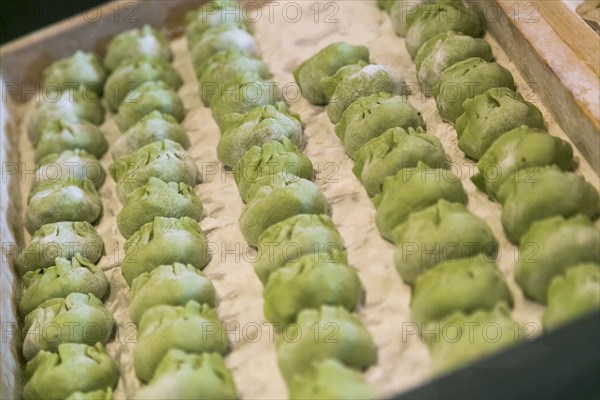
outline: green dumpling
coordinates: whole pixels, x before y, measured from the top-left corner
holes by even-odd
[[[140,28],[128,30],[117,35],[108,43],[106,53],[104,60],[104,65],[108,71],[113,71],[120,65],[123,60],[134,58],[138,56],[144,55],[163,59],[170,62],[173,57],[167,38],[157,30],[147,24]]]
[[[25,227],[31,235],[43,226],[50,223],[72,221],[86,221],[93,224],[101,218],[103,207],[101,199],[93,184],[89,181],[69,180],[71,181],[45,182],[37,185],[31,192],[28,199],[28,205],[25,216]]]
[[[134,349],[134,366],[137,378],[144,382],[150,381],[164,356],[172,349],[178,349],[188,353],[198,354],[214,352],[224,354],[228,348],[228,341],[224,323],[219,320],[215,309],[199,304],[194,301],[190,301],[184,306],[177,306],[161,305],[154,307],[144,314],[139,325],[138,340]]]
[[[232,400],[238,399],[237,391],[234,380],[221,355],[217,353],[190,354],[177,349],[173,349],[168,351],[158,366],[150,382],[145,386],[138,390],[134,397],[138,399],[209,399]]]
[[[418,6],[423,3],[434,3],[436,0],[383,0],[387,3],[384,7],[388,14],[395,32],[398,36],[402,37],[406,36],[409,25],[418,17],[417,12]]]
[[[73,343],[64,343],[59,345],[57,353],[42,351],[33,359],[27,363],[24,374],[26,383],[23,389],[23,399],[65,399],[78,392],[89,392],[114,388],[117,384],[119,376],[119,369],[114,360],[110,357],[101,343],[91,346]]]
[[[147,115],[154,111],[158,111],[164,114],[171,115],[177,122],[181,122],[185,116],[185,110],[182,101],[176,92],[167,84],[161,81],[150,81],[143,83],[127,95],[120,105],[115,120],[121,131],[124,132],[130,128],[137,122]]]
[[[175,263],[190,264],[199,269],[204,268],[212,258],[208,250],[208,239],[196,221],[188,217],[174,218],[156,217],[153,222],[145,224],[131,237],[125,242],[125,257],[121,265],[122,273],[127,283],[131,286],[134,279],[145,272],[149,272],[162,265],[171,265]]]
[[[449,163],[448,158],[440,141],[437,137],[428,134],[421,128],[415,129],[411,128],[405,129],[399,127],[389,129],[379,136],[371,140],[358,149],[354,154],[355,163],[353,169],[354,173],[364,186],[370,197],[380,194],[385,177],[395,175],[400,169],[415,167],[420,160],[430,168],[446,168]]]
[[[347,367],[335,359],[325,359],[325,360],[314,363],[306,373],[294,377],[289,390],[289,396],[290,400],[320,400],[324,399],[337,400],[361,400],[374,399],[377,397],[375,391],[369,387],[363,375],[358,371]]]
[[[113,331],[114,321],[111,312],[106,309],[100,300],[91,294],[77,293],[72,293],[63,298],[53,298],[42,303],[34,310],[25,316],[23,332],[23,354],[25,359],[29,360],[36,356],[41,350],[56,352],[61,343],[80,343],[92,346],[98,342],[105,345]]]
[[[264,312],[266,319],[272,323],[277,330],[285,329],[288,324],[294,323],[298,314],[305,309],[318,309],[321,305],[339,306],[351,311],[355,310],[359,304],[362,294],[362,289],[360,279],[353,268],[343,263],[315,259],[315,254],[306,254],[294,262],[291,262],[271,273],[264,291]]]
[[[46,156],[68,150],[82,149],[98,158],[99,158],[108,150],[108,144],[102,131],[96,125],[84,120],[78,120],[66,118],[62,118],[57,120],[48,122],[40,131],[38,140],[35,149],[35,161],[38,162]]]
[[[470,259],[479,254],[483,254],[489,259],[493,259],[497,253],[499,245],[490,228],[483,220],[468,211],[464,205],[459,203],[450,203],[443,199],[432,206],[410,214],[405,222],[397,226],[393,232],[393,237],[396,244],[395,261],[395,266],[405,283],[412,285],[418,277],[435,265],[446,262],[455,263],[462,258]]]
[[[342,67],[334,74],[330,76],[323,77],[321,81],[321,85],[323,89],[323,94],[328,104],[331,99],[334,93],[336,88],[342,80],[346,79],[358,72],[363,68],[370,64],[364,61],[359,61],[354,64],[350,64]]]
[[[383,65],[370,64],[349,76],[344,77],[336,86],[327,108],[327,112],[330,119],[333,123],[339,122],[345,110],[356,100],[363,97],[382,92],[386,92],[395,95],[406,95],[411,93],[403,78],[397,71]]]
[[[19,304],[19,308],[21,315],[25,316],[45,301],[55,298],[63,298],[72,293],[85,293],[94,295],[97,299],[104,299],[110,287],[104,272],[97,266],[77,253],[70,261],[64,258],[57,258],[53,266],[43,269],[27,272],[23,277],[25,289]]]
[[[161,305],[182,306],[193,300],[200,304],[205,304],[213,308],[216,303],[216,291],[211,281],[201,272],[191,265],[177,263],[170,265],[162,265],[149,272],[143,273],[133,280],[129,303],[129,313],[132,321],[138,325],[145,311],[155,306]]]
[[[420,161],[415,168],[403,168],[394,176],[389,176],[384,179],[382,193],[376,196],[374,200],[377,209],[375,218],[376,224],[382,236],[386,239],[392,241],[393,237],[392,232],[399,225],[407,220],[411,213],[417,212],[437,203],[441,198],[450,202],[467,204],[467,195],[459,179],[449,170],[430,168]]]
[[[445,121],[454,122],[465,112],[464,107],[469,104],[469,100],[494,88],[507,88],[515,91],[515,84],[511,72],[495,62],[488,62],[481,58],[473,57],[456,63],[443,71],[434,89],[436,104],[440,115]],[[493,106],[497,104],[493,99],[489,102]],[[513,118],[508,116],[501,116],[500,119]],[[523,123],[519,122],[517,126]]]
[[[191,145],[190,140],[184,128],[170,115],[162,113],[158,111],[152,111],[137,122],[120,136],[111,147],[111,152],[113,160],[117,160],[122,157],[156,141],[169,140],[179,143],[184,149],[188,149]]]
[[[99,160],[93,155],[82,149],[74,149],[72,150],[65,150],[59,153],[50,154],[42,158],[37,165],[35,180],[31,188],[44,181],[72,180],[79,180],[90,179],[98,190],[105,181],[106,173]]]
[[[48,66],[43,72],[43,82],[45,91],[53,90],[62,91],[66,89],[82,86],[99,94],[101,94],[106,77],[106,73],[99,58],[93,53],[88,53],[78,50],[72,56],[61,59]]]
[[[180,75],[168,61],[164,59],[146,55],[142,55],[133,58],[129,58],[120,63],[108,78],[104,87],[104,98],[112,111],[116,111],[121,103],[130,92],[136,90],[142,83],[150,81],[162,81],[175,90],[179,89],[183,83]]]
[[[211,1],[201,5],[200,7],[185,14],[185,30],[189,48],[192,48],[195,43],[201,38],[208,29],[225,25],[242,29],[251,32],[251,25],[244,17],[240,4],[234,1]]]
[[[392,128],[425,128],[425,124],[421,115],[410,103],[406,97],[394,95],[382,92],[359,98],[348,106],[339,121],[335,126],[335,132],[342,140],[347,154],[355,159],[355,154],[363,145]]]
[[[287,106],[280,106],[279,104],[285,105],[283,97],[275,81],[260,81],[238,82],[233,81],[221,84],[211,100],[210,108],[214,119],[223,134],[247,121],[247,114],[251,114],[254,116],[262,112],[254,109],[269,110],[268,105],[274,106],[274,110],[265,112],[275,112],[276,109],[282,112],[281,108],[285,108],[286,114],[292,115],[290,111],[287,111]]]
[[[430,351],[433,374],[442,375],[480,359],[498,352],[507,347],[523,342],[526,338],[522,328],[511,318],[508,307],[501,303],[493,311],[481,310],[468,315],[461,312],[456,312],[440,322],[438,331],[445,336],[426,334],[427,345]]]
[[[436,35],[423,44],[416,56],[415,61],[417,72],[417,76],[423,92],[427,95],[431,95],[434,87],[440,78],[444,70],[459,62],[470,58],[477,57],[489,62],[493,60],[493,55],[491,47],[484,39],[476,38],[453,31],[446,31]]]
[[[70,395],[66,400],[113,400],[113,393],[112,388],[108,388],[86,392],[75,392]]]
[[[152,176],[165,182],[176,182],[194,186],[202,181],[201,175],[194,161],[180,144],[167,139],[147,145],[127,155],[112,163],[109,168],[110,174],[117,183],[117,193],[120,200],[124,202],[130,193],[146,184]]]
[[[323,105],[327,104],[329,99],[325,92],[333,92],[334,88],[325,89],[323,80],[332,76],[341,68],[347,65],[355,64],[360,61],[369,62],[369,52],[368,48],[364,46],[354,45],[344,42],[335,42],[322,49],[316,54],[301,64],[293,73],[295,80],[299,87],[303,96],[312,104],[319,105]]]
[[[377,0],[377,4],[378,8],[386,12],[391,8],[394,3],[398,1],[399,0]]]
[[[594,218],[600,211],[600,201],[598,193],[595,188],[582,177],[574,173],[564,172],[557,166],[543,167],[535,166],[516,171],[512,178],[508,179],[500,189],[499,196],[503,205],[502,212],[502,223],[508,239],[517,244],[534,222],[559,215],[567,218],[579,214]]]
[[[330,211],[327,200],[316,184],[305,179],[294,177],[288,177],[282,186],[263,186],[242,211],[240,218],[240,228],[246,240],[252,245],[256,245],[259,237],[267,228],[290,217],[300,214],[326,214]]]
[[[199,94],[201,99],[205,106],[209,106],[213,97],[218,91],[220,85],[229,82],[239,82],[264,81],[273,77],[266,64],[263,60],[249,56],[245,53],[234,49],[214,54],[206,62],[206,66],[203,68],[201,76],[198,76],[199,88]]]
[[[233,168],[247,152],[256,146],[261,146],[272,141],[281,141],[285,138],[289,139],[292,144],[300,148],[304,148],[304,139],[302,126],[297,116],[290,113],[284,103],[280,102],[275,105],[267,105],[254,108],[243,116],[238,126],[223,133],[217,147],[217,154],[219,159],[226,167]]]
[[[600,265],[590,263],[588,264],[582,264],[570,267],[564,274],[553,279],[548,290],[548,306],[544,312],[542,320],[545,329],[549,329],[560,326],[594,311],[600,309]]]
[[[25,274],[26,272],[53,266],[56,258],[64,258],[70,260],[78,253],[91,262],[96,263],[104,253],[104,243],[102,239],[90,223],[83,221],[70,221],[66,222],[57,222],[44,225],[34,233],[30,242],[20,255],[17,264],[21,275]]]
[[[127,240],[143,225],[154,221],[154,217],[167,217],[174,218],[189,217],[199,221],[203,215],[203,206],[192,187],[184,183],[171,182],[167,183],[151,176],[147,183],[129,194],[122,209],[117,215],[116,221],[120,232]]]
[[[407,29],[405,41],[407,50],[413,59],[416,57],[419,50],[429,39],[440,33],[450,31],[462,32],[464,34],[474,37],[482,36],[484,32],[483,24],[479,15],[472,6],[468,6],[459,1],[439,1],[434,5],[422,3],[414,9],[414,16],[410,17]]]
[[[557,217],[550,218],[534,223],[529,230],[522,238],[519,248],[520,257],[515,266],[515,279],[527,297],[546,304],[548,289],[554,277],[564,273],[570,267],[583,263],[591,263],[600,264],[600,232],[588,218],[580,215],[569,219]]]
[[[578,162],[573,155],[573,148],[569,143],[544,131],[526,126],[521,126],[505,133],[494,142],[479,161],[478,166],[479,172],[471,179],[479,189],[485,192],[493,199],[497,200],[499,190],[506,181],[512,177],[515,171],[533,165],[540,167],[555,165],[564,171],[574,170]]]
[[[38,143],[42,130],[49,122],[62,119],[74,122],[78,120],[85,120],[95,125],[99,125],[103,122],[105,111],[98,95],[93,92],[83,88],[66,90],[61,93],[53,93],[43,97],[43,101],[38,102],[29,116],[27,127],[28,136],[34,146]]]
[[[281,335],[276,337],[276,345],[278,365],[284,379],[289,385],[293,382],[294,376],[303,375],[309,371],[312,364],[329,358],[337,360],[348,367],[360,370],[364,370],[375,362],[377,357],[376,348],[370,334],[358,316],[341,307],[322,306],[319,310],[308,309],[301,312],[297,319],[297,325],[293,325]]]
[[[298,261],[302,255],[311,254],[313,261],[337,263],[343,264],[347,263],[344,241],[330,217],[323,214],[300,214],[289,218],[275,224],[266,229],[259,237],[258,244],[258,256],[254,266],[255,271],[262,283],[266,285],[271,274],[288,263]]]
[[[513,299],[501,272],[493,261],[486,256],[480,254],[454,261],[444,262],[426,271],[416,278],[411,301],[411,315],[414,320],[420,322],[430,322],[442,320],[455,312],[461,312],[468,314],[480,310],[486,310],[491,311],[497,304],[504,303],[512,307]]]
[[[496,141],[509,131],[524,125],[533,128],[545,129],[542,114],[534,105],[525,101],[517,92],[505,87],[496,87],[488,90],[463,103],[464,113],[456,121],[456,129],[459,140],[459,148],[464,151],[467,156],[477,160],[481,158],[492,145]]]
[[[294,143],[286,137],[282,137],[280,141],[272,140],[260,146],[252,146],[235,165],[233,172],[235,181],[237,185],[242,200],[248,201],[247,194],[249,188],[261,178],[268,175],[276,174],[282,172],[286,174],[310,180],[312,180],[314,173],[312,162],[298,150]]]
[[[222,51],[235,50],[243,52],[252,57],[260,57],[260,51],[254,37],[244,29],[232,25],[222,24],[217,26],[206,29],[200,37],[192,44],[190,51],[191,60],[197,76],[201,76],[208,63],[208,60],[214,55]]]

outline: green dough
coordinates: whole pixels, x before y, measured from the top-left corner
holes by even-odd
[[[42,303],[34,310],[25,316],[23,332],[24,341],[23,346],[23,355],[28,360],[33,359],[41,350],[56,352],[61,343],[81,343],[92,346],[97,342],[106,343],[112,333],[114,325],[114,320],[111,312],[106,309],[100,300],[91,294],[77,293],[72,293],[63,298],[53,298]]]
[[[107,294],[110,287],[104,272],[97,266],[78,254],[71,259],[57,258],[53,266],[43,269],[27,272],[23,277],[25,289],[19,304],[19,308],[21,315],[25,316],[45,301],[55,298],[63,298],[72,293],[89,293],[102,300]]]
[[[330,119],[333,123],[339,122],[345,110],[356,100],[363,97],[382,92],[386,92],[396,95],[409,95],[410,91],[403,78],[397,71],[382,65],[371,64],[364,67],[357,72],[343,78],[340,81],[336,86],[327,108],[327,112]]]
[[[198,76],[199,90],[199,95],[205,106],[209,106],[215,93],[217,93],[220,85],[229,82],[236,82],[241,83],[246,82],[267,80],[273,77],[264,61],[250,56],[245,53],[234,49],[217,53],[208,60],[201,76]]]
[[[169,140],[179,143],[184,149],[188,149],[191,145],[190,140],[185,130],[171,115],[163,114],[158,111],[152,111],[137,122],[120,136],[111,147],[112,157],[114,161],[156,141]]]
[[[128,30],[117,35],[108,43],[104,63],[107,70],[112,71],[116,69],[124,60],[134,58],[141,55],[149,56],[163,59],[170,62],[173,57],[167,38],[154,28],[145,24],[142,28]]]
[[[502,223],[508,239],[517,244],[534,222],[559,215],[567,218],[578,214],[585,215],[591,218],[597,216],[600,210],[600,201],[598,193],[595,188],[582,177],[574,173],[563,172],[558,166],[544,167],[533,166],[516,171],[513,176],[504,183],[500,189],[499,197],[503,205],[502,212]]]
[[[24,376],[27,382],[23,389],[23,399],[64,399],[78,392],[90,392],[98,390],[105,390],[116,386],[119,378],[119,369],[116,363],[108,354],[102,344],[98,342],[94,347],[83,344],[69,343],[59,344],[57,353],[42,351],[28,363],[25,369]]]
[[[462,258],[472,259],[476,255],[483,253],[491,260],[496,255],[499,245],[490,228],[483,220],[468,211],[464,205],[457,203],[450,203],[443,199],[435,204],[423,210],[410,214],[405,222],[397,226],[393,232],[393,237],[396,244],[395,261],[395,266],[405,283],[412,285],[419,276],[437,264],[446,262],[455,263]]]
[[[202,305],[190,300],[185,306],[177,306],[161,305],[154,307],[144,314],[139,325],[138,340],[134,349],[134,366],[137,378],[144,382],[150,381],[161,361],[170,349],[178,349],[188,353],[200,354],[208,352],[213,352],[224,354],[228,349],[227,336],[224,323],[219,320],[215,310],[206,305]]]
[[[246,240],[252,245],[256,245],[259,237],[267,228],[290,217],[300,214],[326,214],[330,211],[327,200],[316,184],[305,179],[294,177],[288,177],[282,186],[263,186],[242,211],[240,218],[240,228]]]
[[[249,188],[261,178],[265,176],[272,175],[282,172],[294,176],[310,180],[312,180],[314,173],[312,162],[298,150],[298,149],[285,135],[280,141],[274,140],[267,142],[261,146],[252,146],[235,165],[233,172],[235,181],[237,185],[242,200],[248,201],[247,195]]]
[[[347,263],[344,241],[330,217],[326,215],[308,214],[301,214],[289,218],[275,224],[266,229],[260,236],[258,242],[258,257],[254,265],[255,271],[262,283],[266,285],[271,274],[288,263],[298,261],[301,256],[311,254],[313,261],[337,263]]]
[[[355,163],[352,171],[362,183],[370,197],[380,194],[385,177],[395,175],[401,168],[413,168],[420,161],[432,168],[447,168],[449,160],[440,141],[437,137],[428,134],[421,128],[415,129],[411,128],[405,129],[399,127],[389,129],[379,136],[371,140],[358,149],[354,154]]]
[[[569,268],[564,275],[554,278],[551,283],[548,292],[548,306],[545,311],[542,318],[545,329],[557,327],[594,311],[600,309],[600,265],[596,264],[581,264]]]
[[[600,264],[600,232],[589,219],[583,216],[577,216],[570,219],[559,217],[550,218],[534,223],[529,230],[522,238],[519,248],[519,258],[515,266],[515,279],[527,297],[539,302],[546,303],[548,290],[553,278],[563,273],[572,266],[583,263],[591,263]]]
[[[416,57],[419,50],[429,39],[440,33],[450,31],[456,31],[474,37],[482,36],[484,32],[483,24],[477,12],[471,7],[465,5],[460,1],[439,1],[434,5],[423,3],[417,6],[413,15],[409,17],[405,41],[407,50],[413,59]]]
[[[359,61],[354,64],[350,64],[342,67],[334,74],[330,76],[322,78],[321,85],[323,88],[323,94],[328,104],[331,99],[334,93],[336,88],[342,80],[346,79],[358,72],[363,68],[370,64],[364,61]]]
[[[377,351],[370,334],[358,316],[341,307],[322,306],[319,310],[307,309],[298,314],[297,323],[292,325],[276,338],[276,346],[278,365],[284,379],[290,386],[295,376],[300,376],[308,372],[312,364],[319,361],[331,358],[339,361],[348,367],[363,370],[375,363],[377,356]]]
[[[389,129],[399,127],[404,129],[421,127],[425,129],[425,124],[421,115],[410,103],[406,97],[398,96],[383,92],[360,98],[350,104],[335,127],[336,134],[342,139],[346,151],[349,156],[355,158],[355,153],[366,143],[382,134]]]
[[[192,45],[190,51],[191,60],[196,72],[196,76],[201,76],[208,63],[208,60],[214,55],[220,52],[231,50],[237,50],[253,57],[260,57],[260,51],[253,36],[245,30],[232,25],[224,24],[206,29],[201,36]]]
[[[143,273],[133,280],[130,296],[129,307],[129,313],[132,321],[138,325],[145,311],[155,306],[160,305],[182,306],[192,299],[200,304],[206,304],[213,308],[216,303],[216,291],[211,281],[201,272],[191,265],[186,265],[178,263],[171,265],[162,265],[149,272]]]
[[[493,60],[493,54],[490,45],[483,39],[473,37],[452,31],[448,31],[437,34],[427,41],[420,49],[416,56],[415,61],[417,72],[417,76],[423,91],[427,96],[431,94],[435,85],[440,78],[444,70],[453,65],[469,58],[477,57],[489,62]]]
[[[60,153],[66,150],[82,149],[98,158],[99,158],[108,150],[108,144],[102,131],[96,125],[84,120],[77,120],[69,118],[62,118],[57,120],[48,122],[39,132],[39,139],[36,144],[35,151],[35,161],[38,162],[46,156],[56,153]]]
[[[179,96],[169,85],[162,81],[150,81],[143,83],[127,95],[120,105],[115,120],[118,126],[122,132],[126,131],[145,116],[155,111],[170,115],[180,123],[185,116],[185,110],[182,102]]]
[[[513,306],[513,299],[502,274],[493,261],[481,254],[454,261],[445,262],[427,270],[416,278],[411,301],[411,314],[413,319],[418,322],[429,322],[441,320],[456,312],[462,312],[468,314],[480,310],[486,310],[491,311],[497,304],[504,303]]]
[[[479,161],[478,166],[479,171],[472,179],[478,188],[486,193],[493,199],[497,200],[499,190],[506,181],[512,177],[515,171],[533,165],[540,167],[555,165],[565,171],[576,168],[577,162],[573,155],[573,148],[569,143],[542,130],[521,126],[505,133],[494,142]]]
[[[383,0],[387,3],[384,8],[387,12],[392,23],[396,36],[405,37],[407,33],[409,23],[412,23],[416,18],[418,10],[418,6],[422,3],[434,3],[436,0]]]
[[[363,375],[358,371],[347,367],[335,359],[327,359],[313,364],[309,370],[304,374],[295,376],[290,386],[289,395],[290,400],[320,400],[324,399],[337,400],[361,400],[374,399],[377,397],[375,392],[368,385]]]
[[[30,193],[28,200],[28,205],[25,216],[25,227],[31,235],[44,225],[57,222],[78,221],[86,221],[93,224],[102,217],[103,207],[101,199],[93,184],[89,181],[69,180],[71,181],[46,182],[38,184]]]
[[[151,381],[133,396],[137,399],[207,399],[234,400],[238,399],[237,390],[231,373],[227,368],[221,355],[217,353],[190,354],[177,349],[173,349],[168,351],[156,369]]]
[[[238,126],[223,133],[217,147],[217,154],[221,163],[232,169],[246,153],[255,146],[261,146],[273,140],[281,141],[285,138],[289,139],[293,144],[300,148],[304,148],[304,139],[302,126],[297,116],[290,113],[284,103],[280,102],[275,105],[268,105],[257,107],[242,116]]]
[[[126,59],[114,70],[107,80],[104,89],[104,96],[107,103],[112,111],[118,110],[119,106],[125,98],[131,91],[135,91],[142,83],[150,81],[163,81],[173,89],[176,90],[180,88],[183,82],[179,74],[167,60],[146,55]]]
[[[135,190],[128,196],[124,206],[118,214],[116,220],[120,233],[128,240],[142,225],[154,221],[154,217],[167,217],[174,218],[189,217],[199,221],[203,215],[203,206],[192,187],[184,183],[171,182],[167,183],[151,176],[145,185]]]
[[[125,202],[128,195],[138,188],[146,184],[152,176],[166,182],[181,182],[193,187],[202,181],[201,175],[194,161],[181,145],[168,139],[152,143],[141,148],[132,153],[122,157],[117,161],[112,163],[109,168],[110,174],[117,183],[117,193],[121,202]]]
[[[264,291],[264,313],[267,320],[272,323],[277,330],[285,329],[288,324],[294,323],[298,314],[305,309],[317,309],[323,305],[340,306],[352,312],[356,309],[361,299],[362,291],[360,280],[354,269],[345,264],[320,260],[313,254],[306,254],[294,262],[288,264],[271,273]]]
[[[316,54],[301,64],[294,72],[294,78],[300,89],[302,94],[311,104],[320,105],[326,105],[328,102],[328,97],[325,92],[332,92],[334,88],[325,88],[323,80],[332,76],[341,68],[347,65],[355,64],[360,61],[369,62],[369,51],[367,47],[354,45],[343,42],[335,42],[325,47]]]
[[[29,244],[19,256],[18,263],[19,271],[22,275],[29,271],[34,271],[38,269],[47,268],[53,266],[56,258],[60,257],[70,260],[78,253],[94,264],[100,259],[104,252],[104,242],[90,223],[83,221],[76,221],[74,222],[57,222],[44,225],[34,233]]]
[[[463,102],[464,113],[456,121],[456,129],[459,140],[459,147],[469,157],[479,160],[493,144],[497,140],[511,130],[525,125],[531,128],[545,129],[542,114],[534,105],[525,101],[517,92],[505,87],[496,87]]]
[[[465,111],[464,106],[469,104],[469,100],[493,88],[504,88],[515,90],[515,84],[511,73],[506,69],[500,65],[494,62],[488,62],[482,58],[474,57],[459,62],[449,67],[443,72],[434,88],[435,97],[437,108],[441,117],[446,121],[455,122]],[[492,106],[498,104],[491,101]],[[499,118],[513,118],[507,116]]]
[[[93,155],[82,149],[74,149],[72,150],[65,150],[59,153],[50,154],[42,158],[37,165],[35,180],[32,185],[32,189],[38,184],[42,182],[49,181],[55,182],[59,180],[79,180],[90,179],[98,190],[105,181],[106,174],[104,169],[98,159]]]
[[[43,77],[44,91],[56,89],[60,91],[71,88],[75,88],[79,86],[83,86],[101,95],[106,75],[106,73],[99,58],[93,53],[86,53],[79,50],[69,57],[64,58],[55,62],[46,68],[43,72]]]
[[[439,323],[436,335],[430,334],[426,336],[427,342],[431,355],[432,368],[435,375],[442,375],[510,346],[523,342],[525,337],[522,327],[510,317],[508,306],[501,304],[491,311],[483,310],[477,311],[469,315],[459,312],[454,313]]]
[[[399,0],[377,0],[377,4],[378,8],[386,12],[391,8],[394,3],[398,1]]]
[[[188,47],[192,47],[204,34],[208,29],[220,26],[229,26],[251,31],[251,26],[244,16],[240,4],[234,1],[211,1],[202,5],[197,9],[190,11],[185,14],[185,29],[188,42]]]
[[[27,127],[28,136],[34,146],[38,143],[42,130],[48,122],[55,121],[62,119],[74,122],[78,120],[85,120],[95,125],[99,125],[103,122],[105,111],[97,94],[92,91],[80,88],[76,90],[66,90],[61,93],[53,93],[43,97],[43,101],[38,102],[29,116]]]
[[[376,196],[374,200],[377,209],[375,218],[376,224],[382,236],[389,241],[393,240],[392,232],[399,225],[407,220],[411,213],[422,210],[436,203],[442,199],[455,203],[466,203],[468,198],[460,181],[450,170],[429,168],[420,161],[415,168],[403,168],[394,176],[388,176],[384,180],[382,193]]]
[[[125,255],[121,267],[123,275],[127,283],[131,286],[134,278],[146,272],[150,272],[161,265],[170,265],[175,263],[190,264],[199,269],[205,268],[211,258],[208,248],[208,239],[196,221],[188,217],[179,218],[172,218],[156,217],[153,222],[145,224],[131,237],[125,242]]]
[[[251,114],[253,119],[262,112],[274,112],[275,109],[281,112],[285,109],[285,113],[289,115],[293,115],[287,108],[283,102],[283,97],[278,87],[278,83],[273,81],[260,81],[238,82],[233,81],[220,84],[218,89],[212,98],[210,105],[213,117],[220,129],[222,134],[224,134],[233,128],[233,124],[237,127],[241,124],[248,121],[249,117],[245,114]],[[266,105],[275,106],[273,111],[265,111],[270,109]],[[255,111],[257,108],[264,111]]]
[[[109,388],[87,392],[75,392],[69,396],[66,400],[113,400],[113,393],[112,388]]]

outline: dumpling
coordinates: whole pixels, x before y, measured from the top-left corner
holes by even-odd
[[[190,11],[185,14],[185,29],[188,42],[188,47],[192,48],[195,43],[202,37],[207,30],[214,27],[226,25],[250,31],[251,26],[244,17],[240,4],[234,1],[210,1],[203,4],[197,9]]]
[[[354,64],[350,64],[342,67],[334,74],[330,76],[323,77],[321,83],[323,90],[323,95],[328,104],[331,99],[337,86],[341,81],[348,78],[354,74],[358,72],[363,68],[370,64],[364,61],[359,61]]]
[[[385,6],[383,7],[388,14],[393,26],[396,35],[403,37],[406,36],[408,25],[413,22],[415,18],[418,18],[417,7],[422,3],[434,3],[436,0],[383,0]]]
[[[104,82],[106,78],[106,73],[99,58],[93,53],[87,53],[79,50],[69,57],[64,58],[55,62],[46,68],[43,72],[43,78],[44,90],[48,91],[53,90],[62,91],[66,89],[82,86],[99,94],[102,93]]]
[[[515,91],[515,84],[511,73],[506,69],[500,65],[494,62],[488,62],[481,58],[475,57],[458,62],[446,69],[445,69],[434,88],[435,97],[437,108],[441,117],[446,121],[454,122],[465,112],[464,105],[469,104],[468,100],[493,88],[500,88],[504,87]],[[495,105],[492,99],[490,104]]]
[[[459,179],[449,170],[429,168],[420,161],[415,168],[403,168],[394,176],[385,177],[382,193],[375,197],[376,211],[375,222],[382,236],[388,240],[393,241],[393,230],[399,225],[407,220],[411,213],[425,209],[443,199],[449,202],[466,204],[467,200],[467,195]]]
[[[78,120],[67,118],[62,118],[57,120],[48,122],[39,132],[39,137],[35,149],[35,161],[38,162],[43,158],[51,154],[60,153],[66,150],[70,150],[81,149],[99,158],[108,150],[108,144],[103,133],[96,125],[84,120]]]
[[[132,29],[121,33],[117,35],[108,43],[104,63],[107,70],[112,72],[124,60],[133,58],[142,55],[150,56],[160,58],[170,62],[173,57],[168,41],[164,35],[149,25],[145,25],[138,29]]]
[[[42,158],[39,162],[36,171],[35,180],[31,188],[40,183],[48,181],[53,182],[60,180],[81,180],[90,179],[98,190],[105,181],[106,173],[99,160],[93,155],[82,149],[74,149],[72,150],[65,150],[59,153],[50,154]]]
[[[456,263],[461,257],[470,259],[479,254],[484,254],[487,258],[492,259],[496,256],[499,245],[490,228],[483,220],[468,211],[464,205],[459,203],[451,203],[442,199],[432,206],[410,214],[404,223],[397,226],[392,233],[396,246],[395,259],[395,266],[405,283],[412,285],[418,277],[435,265],[446,262]]]
[[[170,265],[175,263],[190,264],[200,270],[207,265],[211,258],[208,247],[208,239],[196,221],[188,217],[174,218],[156,217],[153,222],[143,225],[125,244],[125,257],[121,265],[122,273],[127,283],[131,286],[134,279],[145,272],[149,272],[162,265]]]
[[[558,217],[550,218],[534,223],[529,230],[522,238],[519,248],[520,257],[515,266],[515,279],[527,297],[539,302],[546,303],[547,299],[548,288],[555,277],[563,273],[570,267],[583,263],[591,263],[600,264],[600,232],[588,218],[580,215],[569,219]]]
[[[389,129],[394,128],[425,128],[425,124],[421,115],[410,103],[406,97],[398,96],[382,92],[359,98],[348,106],[335,126],[335,133],[342,139],[346,152],[350,157],[354,158],[356,151],[369,141],[379,136]]]
[[[347,65],[355,64],[360,61],[369,62],[369,51],[367,47],[363,46],[354,45],[344,42],[335,42],[322,49],[316,54],[302,63],[299,67],[294,70],[294,78],[300,89],[303,96],[311,103],[317,105],[324,105],[328,103],[328,97],[325,93],[326,89],[324,83],[324,78],[328,78],[332,76],[341,68]],[[328,90],[332,92],[334,88]]]
[[[456,119],[456,129],[459,141],[459,148],[464,151],[467,156],[477,160],[481,158],[494,142],[513,129],[526,125],[530,128],[545,129],[542,114],[534,105],[526,101],[516,92],[506,87],[496,87],[488,90],[463,103],[464,113]]]
[[[411,128],[405,129],[399,127],[389,129],[379,136],[371,140],[358,149],[354,154],[355,163],[353,169],[354,173],[364,186],[370,197],[380,194],[385,177],[395,175],[400,169],[415,167],[420,160],[430,168],[446,168],[449,163],[447,156],[439,139],[420,128],[415,129]]]
[[[155,217],[169,217],[174,218],[189,217],[199,221],[203,215],[203,205],[191,186],[181,182],[171,182],[167,183],[151,176],[147,183],[133,191],[127,198],[123,207],[117,215],[116,221],[120,232],[127,240],[143,225],[153,221]]]

